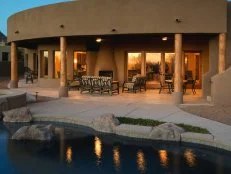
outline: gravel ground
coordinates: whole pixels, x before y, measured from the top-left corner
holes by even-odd
[[[231,125],[231,105],[227,105],[225,106],[189,106],[181,108],[183,111],[205,118],[219,122],[229,125]]]

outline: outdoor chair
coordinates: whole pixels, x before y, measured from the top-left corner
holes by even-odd
[[[80,81],[78,80],[68,80],[67,83],[68,90],[76,90],[74,89],[79,90],[80,86]]]
[[[132,81],[130,82],[126,82],[124,81],[122,88],[122,92],[126,91],[124,90],[129,91],[131,91],[136,93],[137,90],[140,90],[140,74],[133,76]]]
[[[104,92],[108,92],[111,96],[113,92],[112,78],[110,77],[101,77],[101,81],[102,89],[101,87],[102,93]]]
[[[90,76],[82,76],[80,82],[80,93],[82,93],[84,91],[88,91],[90,94],[92,91],[92,87],[91,80]]]
[[[166,83],[165,83],[160,80],[160,84],[159,95],[162,91],[162,90],[166,89],[169,90],[168,93],[171,93],[171,89],[173,88],[169,89],[169,85]]]
[[[146,77],[139,77],[140,79],[140,92],[143,88],[145,92],[146,90]]]
[[[91,93],[93,93],[97,91],[101,94],[102,94],[102,85],[101,78],[98,76],[92,76],[91,78],[90,76],[91,82],[91,86],[92,84],[91,89]]]
[[[26,85],[28,82],[28,81],[32,81],[30,82],[33,83],[33,71],[28,67],[24,67],[25,71],[24,69],[24,77],[26,81]]]

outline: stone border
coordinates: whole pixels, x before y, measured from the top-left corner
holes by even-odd
[[[181,134],[181,138],[180,142],[186,143],[190,143],[194,144],[203,145],[210,147],[216,148],[228,151],[231,151],[231,142],[227,140],[227,141],[219,139],[218,139],[214,136],[210,134],[204,134],[187,132]],[[130,125],[126,124],[121,124],[118,126],[116,126],[113,134],[133,138],[147,139],[150,140],[149,134],[152,129],[152,127],[146,126]],[[94,129],[93,124],[92,126],[91,120],[88,121],[74,118],[56,117],[51,117],[43,115],[40,116],[37,116],[33,117],[33,121],[40,122],[38,121],[45,122],[52,122],[72,124],[76,125],[85,126]],[[96,130],[99,132],[101,131]]]

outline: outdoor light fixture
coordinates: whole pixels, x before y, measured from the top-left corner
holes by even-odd
[[[112,29],[111,32],[116,32],[117,30],[116,29]]]
[[[181,23],[183,21],[179,18],[177,18],[175,19],[176,23]]]
[[[64,25],[62,24],[61,23],[60,28],[64,28]]]
[[[162,39],[163,41],[167,41],[168,39],[168,37],[163,37]]]
[[[102,40],[101,38],[97,38],[96,41],[97,42],[99,43],[103,41]]]
[[[16,29],[15,34],[19,34],[19,31],[17,30]]]

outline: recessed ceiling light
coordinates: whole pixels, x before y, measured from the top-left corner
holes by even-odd
[[[163,37],[162,39],[163,41],[167,41],[168,39],[168,37]]]
[[[102,40],[101,38],[97,38],[96,41],[97,42],[99,43],[103,41]]]

